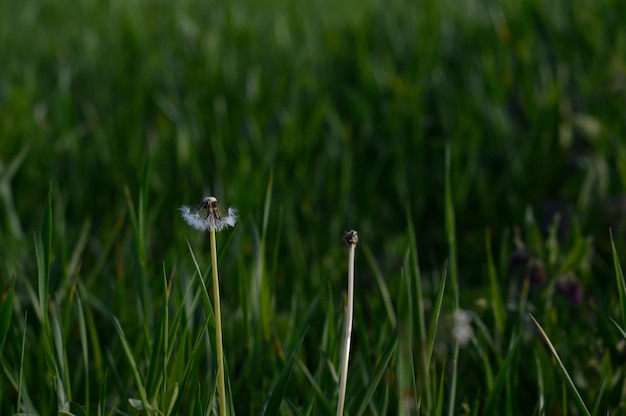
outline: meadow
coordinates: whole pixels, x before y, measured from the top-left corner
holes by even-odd
[[[341,242],[346,230],[357,230],[353,328],[345,408],[348,415],[626,415],[626,285],[622,271],[626,250],[626,2],[615,0],[546,1],[356,0],[294,2],[286,0],[182,1],[138,0],[0,1],[0,415],[219,415],[210,233],[189,227],[178,208],[197,205],[208,195],[239,211],[237,224],[216,234],[228,413],[244,415],[334,415],[337,409],[342,340],[346,317],[349,247]]]

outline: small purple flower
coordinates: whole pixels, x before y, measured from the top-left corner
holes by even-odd
[[[520,269],[525,270],[530,260],[530,257],[527,251],[523,249],[518,249],[512,253],[509,257],[508,261],[510,268]]]
[[[529,268],[527,273],[527,277],[533,287],[540,287],[545,283],[547,279],[545,267],[541,260],[533,260]]]
[[[560,295],[565,297],[569,300],[572,305],[576,305],[580,304],[583,300],[584,295],[582,286],[576,277],[574,273],[570,272],[562,276],[557,279],[555,287],[555,292]]]
[[[525,249],[518,249],[509,256],[508,262],[510,270],[511,270],[517,273],[522,273],[523,279],[528,280],[532,287],[539,287],[543,285],[547,279],[545,267],[543,263],[540,259],[533,256]]]

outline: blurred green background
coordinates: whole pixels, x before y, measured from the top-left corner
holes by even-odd
[[[111,227],[124,203],[123,186],[137,191],[144,167],[149,164],[150,242],[156,263],[173,246],[174,230],[182,227],[175,208],[212,194],[239,208],[244,224],[258,218],[268,180],[273,171],[275,207],[282,210],[288,251],[296,242],[318,241],[309,250],[318,259],[346,228],[357,228],[368,242],[393,258],[395,236],[405,231],[405,214],[410,208],[425,250],[441,257],[443,152],[451,144],[454,194],[460,230],[460,255],[471,259],[487,225],[497,229],[521,222],[527,205],[538,211],[546,204],[570,210],[586,225],[591,222],[605,237],[610,216],[591,214],[615,201],[626,179],[624,129],[626,39],[624,2],[468,2],[348,1],[332,3],[317,1],[300,4],[282,1],[245,2],[149,1],[2,3],[0,150],[5,168],[25,146],[29,149],[23,164],[12,180],[13,207],[26,234],[37,226],[49,182],[53,182],[63,205],[57,207],[74,226],[91,217],[96,237]],[[6,214],[2,234],[12,235]]]
[[[336,298],[321,301],[337,304],[344,284],[345,261],[340,241],[343,232],[354,228],[374,255],[390,287],[396,286],[406,249],[407,214],[414,221],[422,269],[437,275],[448,257],[444,224],[444,155],[450,147],[462,302],[469,305],[486,290],[485,231],[492,232],[501,270],[514,249],[513,238],[531,211],[544,232],[558,213],[563,244],[571,233],[594,238],[593,264],[581,278],[587,292],[615,300],[608,232],[611,226],[619,248],[623,245],[626,197],[626,2],[618,0],[549,1],[357,0],[292,2],[287,0],[238,1],[0,1],[0,255],[2,291],[13,276],[26,280],[37,273],[32,236],[39,233],[48,189],[52,183],[54,227],[51,291],[74,278],[63,275],[73,249],[83,239],[78,275],[85,276],[96,303],[119,296],[119,290],[138,291],[132,277],[142,272],[160,284],[164,269],[177,275],[193,271],[185,238],[207,265],[208,240],[183,222],[177,209],[211,195],[239,210],[241,218],[222,257],[224,308],[235,310],[240,283],[229,277],[257,265],[267,186],[272,184],[266,248],[275,310],[287,321],[314,296],[326,298],[331,287]],[[124,188],[137,209],[139,195],[145,191],[145,252],[137,256]],[[370,269],[362,256],[359,265],[365,299],[378,290]],[[109,314],[119,316],[124,304],[111,303]]]

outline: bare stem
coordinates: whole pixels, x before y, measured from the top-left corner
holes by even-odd
[[[216,234],[215,229],[211,229],[210,233],[211,247],[211,255],[212,267],[215,317],[216,337],[216,347],[218,370],[218,391],[220,406],[220,416],[226,416],[227,412],[226,407],[226,395],[225,384],[224,365],[222,339],[221,315],[218,272],[217,263]]]
[[[353,313],[354,287],[354,263],[356,243],[358,239],[356,231],[351,231],[344,236],[344,240],[349,244],[348,291],[346,310],[345,333],[344,331],[343,349],[341,359],[339,396],[336,416],[342,416],[344,411],[347,382],[348,369],[352,329]]]

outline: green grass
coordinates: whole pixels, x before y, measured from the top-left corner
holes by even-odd
[[[357,229],[354,319],[346,400],[346,414],[451,414],[625,414],[624,361],[626,298],[622,267],[626,237],[626,123],[623,110],[626,97],[626,3],[615,0],[553,1],[320,1],[297,3],[285,1],[82,1],[51,0],[46,2],[0,1],[0,405],[0,414],[217,414],[217,375],[209,238],[185,225],[177,208],[212,194],[241,213],[238,225],[217,235],[227,402],[236,414],[335,415],[337,404],[347,253],[339,241],[346,230]],[[459,308],[471,317],[472,336],[465,343],[454,338],[454,311]]]

